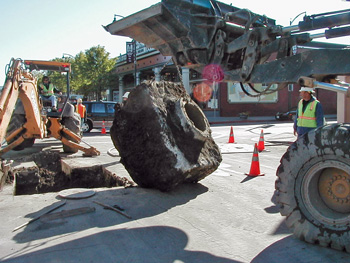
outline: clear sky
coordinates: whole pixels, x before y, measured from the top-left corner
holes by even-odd
[[[75,0],[67,1],[45,0],[0,0],[0,87],[5,81],[5,67],[12,57],[25,59],[48,60],[62,56],[64,52],[73,56],[94,46],[100,45],[105,47],[112,58],[125,53],[125,42],[130,40],[129,38],[111,35],[103,29],[102,25],[110,24],[113,20],[115,14],[127,16],[159,2],[160,0]],[[268,16],[276,20],[277,24],[288,26],[290,21],[300,13],[306,11],[307,15],[345,9],[350,9],[350,2],[339,0],[295,0],[291,1],[271,0],[222,0],[220,1],[241,8],[247,8],[256,13]],[[344,37],[334,42],[345,44],[350,44],[350,37]],[[301,20],[297,19],[295,24]]]

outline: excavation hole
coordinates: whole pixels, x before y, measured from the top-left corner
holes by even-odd
[[[134,186],[133,182],[124,177],[120,177],[113,173],[107,170],[101,165],[97,165],[89,167],[69,168],[66,164],[62,165],[60,157],[58,153],[40,153],[42,154],[33,158],[37,166],[26,168],[22,168],[14,169],[12,173],[14,184],[14,195],[26,195],[53,192],[58,192],[62,190],[73,188],[94,188],[124,186],[125,187]]]

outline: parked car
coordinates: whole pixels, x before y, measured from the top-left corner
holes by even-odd
[[[296,117],[296,113],[297,109],[296,108],[292,108],[292,109],[286,112],[277,112],[275,116],[275,119],[278,120],[290,120],[294,121],[295,117]]]
[[[114,117],[114,109],[116,102],[110,101],[98,101],[92,102],[88,101],[84,101],[83,104],[86,108],[87,114],[87,119],[85,123],[83,124],[82,129],[83,132],[89,132],[93,129],[98,128],[96,129],[101,129],[103,121],[105,122],[105,128],[108,129],[112,126],[113,121]]]

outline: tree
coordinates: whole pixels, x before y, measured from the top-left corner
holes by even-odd
[[[76,85],[78,92],[86,96],[94,92],[98,101],[102,98],[102,94],[110,85],[113,80],[112,76],[115,68],[116,59],[114,58],[110,59],[109,56],[110,53],[105,51],[105,48],[100,46],[95,46],[84,52],[86,53],[81,52],[75,57],[76,69],[74,75],[81,83],[73,83]]]
[[[71,93],[77,93],[85,96],[86,97],[93,95],[99,101],[102,97],[102,93],[108,88],[117,85],[117,77],[115,69],[116,58],[109,58],[110,53],[105,50],[105,48],[98,45],[78,54],[74,58],[70,57],[58,58],[53,59],[53,61],[58,61],[71,63],[72,72],[70,81]],[[48,72],[46,73],[50,78],[52,83],[63,92],[66,92],[66,78],[60,72]]]
[[[75,57],[75,62],[73,66],[72,64],[73,72],[73,77],[72,84],[77,92],[78,93],[83,95],[87,97],[91,91],[89,89],[90,85],[91,87],[91,82],[89,77],[87,77],[89,73],[88,67],[87,64],[86,56],[84,52],[79,52]]]

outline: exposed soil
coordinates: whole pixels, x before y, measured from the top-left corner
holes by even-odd
[[[98,165],[89,167],[83,167],[67,169],[68,168],[63,169],[60,155],[55,152],[41,152],[32,156],[34,161],[37,166],[26,168],[13,169],[9,178],[10,182],[14,182],[14,194],[17,195],[34,194],[52,192],[57,192],[65,189],[74,188],[89,188],[112,187],[120,186],[129,187],[135,184],[124,177],[120,177],[113,173],[105,169],[102,165]]]

